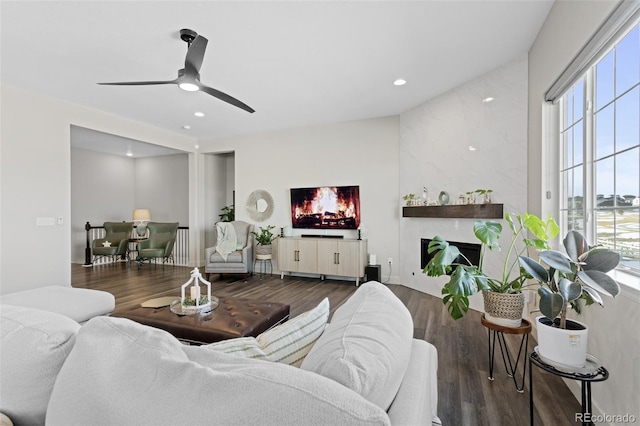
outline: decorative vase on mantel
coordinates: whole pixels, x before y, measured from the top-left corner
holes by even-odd
[[[487,290],[482,291],[484,303],[485,317],[487,321],[506,327],[519,327],[521,324],[523,311],[525,302],[524,297],[524,293],[503,293]]]

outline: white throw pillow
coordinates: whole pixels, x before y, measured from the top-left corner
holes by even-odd
[[[169,333],[122,318],[98,317],[91,320],[79,330],[75,346],[58,376],[47,411],[47,425],[146,425],[185,424],[202,425],[209,424],[232,425],[390,425],[389,419],[386,413],[357,394],[332,381],[318,375],[281,364],[237,357],[196,346],[183,345]]]
[[[72,349],[80,325],[68,317],[55,313],[35,309],[5,305],[0,305],[0,329],[1,333],[0,344],[0,411],[7,415],[16,424],[44,424],[47,407],[56,378],[61,368]]]
[[[323,334],[303,361],[301,369],[312,371],[334,380],[357,392],[365,398],[386,411],[391,404],[400,386],[410,359],[413,335],[413,323],[410,313],[401,301],[383,284],[373,281],[364,284],[341,306],[337,309]]]
[[[299,367],[304,359],[324,330],[328,319],[330,310],[328,298],[325,298],[313,309],[297,316],[284,323],[264,332],[255,338],[249,337],[230,339],[203,346],[207,348],[238,356],[249,358],[254,358],[283,363]]]

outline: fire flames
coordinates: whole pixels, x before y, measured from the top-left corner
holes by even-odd
[[[336,187],[322,187],[313,189],[302,199],[296,200],[292,200],[294,227],[345,228],[356,229],[359,221],[358,216],[358,191],[341,191]]]

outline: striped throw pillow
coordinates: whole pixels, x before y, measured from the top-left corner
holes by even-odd
[[[297,316],[284,323],[264,332],[256,337],[245,337],[226,340],[207,345],[204,347],[214,350],[243,357],[260,359],[288,364],[294,366],[299,367],[307,354],[324,331],[329,315],[329,301],[326,297],[313,309]]]

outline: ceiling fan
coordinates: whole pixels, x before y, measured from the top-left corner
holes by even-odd
[[[180,32],[180,38],[188,44],[188,48],[185,61],[185,65],[183,69],[178,70],[178,76],[175,80],[161,81],[118,82],[100,83],[96,83],[102,85],[147,85],[176,84],[182,89],[186,91],[202,91],[219,99],[251,113],[256,112],[252,108],[235,98],[227,94],[207,86],[201,83],[199,71],[202,65],[203,59],[208,41],[206,38],[189,29],[182,29]]]

